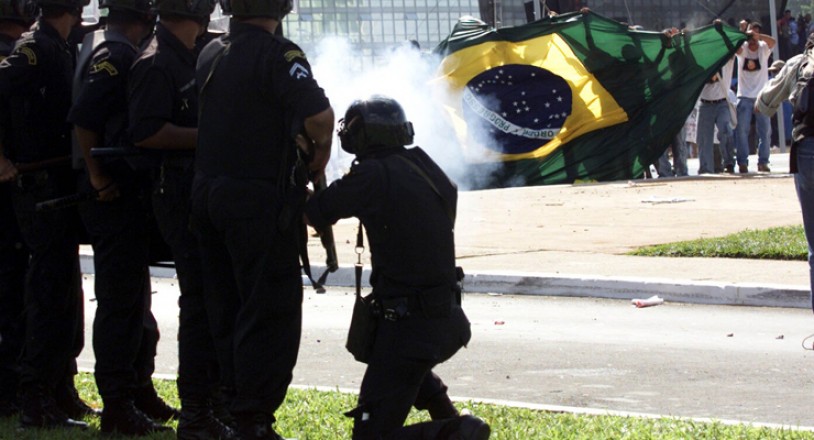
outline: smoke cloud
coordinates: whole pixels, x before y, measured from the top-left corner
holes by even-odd
[[[460,142],[443,107],[446,98],[442,89],[431,84],[440,60],[435,56],[411,48],[408,44],[397,46],[371,65],[363,66],[361,54],[355,50],[347,39],[339,37],[327,37],[306,50],[316,79],[329,98],[338,119],[344,116],[345,110],[355,100],[378,94],[389,96],[397,100],[404,109],[407,117],[413,124],[415,131],[415,146],[421,146],[462,189],[478,187],[480,179],[471,172],[463,155]],[[339,139],[335,137],[331,161],[326,172],[329,180],[339,178],[349,169],[354,157],[340,149]]]

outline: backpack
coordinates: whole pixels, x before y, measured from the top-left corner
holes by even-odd
[[[790,100],[793,106],[792,123],[793,121],[793,130],[792,137],[795,142],[799,142],[803,137],[807,136],[814,135],[814,111],[809,112],[809,109],[814,109],[814,91],[812,91],[812,79],[814,79],[814,53],[807,51],[804,55],[804,59],[798,68],[798,78],[790,96]]]

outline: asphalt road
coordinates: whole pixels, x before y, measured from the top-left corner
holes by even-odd
[[[814,427],[810,405],[814,379],[814,352],[802,349],[801,341],[814,331],[814,318],[810,310],[669,304],[637,310],[628,301],[578,298],[468,294],[463,305],[472,322],[473,338],[469,346],[436,370],[449,386],[451,396],[567,407]],[[294,385],[356,390],[365,367],[355,362],[343,347],[352,304],[352,288],[334,288],[319,296],[306,287],[303,334],[298,365],[294,373]],[[153,309],[162,330],[156,374],[174,377],[177,370],[177,283],[171,279],[154,279]],[[82,369],[92,369],[91,328],[95,305],[92,299],[92,276],[85,276],[87,344],[79,362]]]

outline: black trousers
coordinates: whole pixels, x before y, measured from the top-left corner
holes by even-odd
[[[0,339],[0,400],[13,399],[17,393],[20,373],[19,360],[23,345],[24,333],[23,307],[25,276],[28,265],[29,254],[21,236],[12,205],[11,192],[11,183],[0,184],[0,245]]]
[[[205,274],[207,302],[213,305],[213,329],[225,385],[234,387],[236,394],[231,410],[235,413],[262,413],[272,416],[284,400],[297,358],[301,332],[303,293],[297,246],[297,238],[294,225],[284,232],[278,229],[278,216],[282,199],[274,182],[242,179],[214,178],[197,175],[193,187],[193,227],[199,237],[203,261],[207,270]]]
[[[15,213],[24,242],[31,254],[25,281],[24,309],[25,313],[25,339],[21,363],[21,387],[40,386],[51,389],[65,382],[65,378],[76,371],[76,358],[84,347],[83,304],[78,252],[78,236],[79,220],[76,210],[71,208],[45,212],[35,212],[36,203],[73,193],[75,188],[75,177],[70,169],[52,169],[47,171],[21,175],[13,186],[12,199]]]
[[[161,235],[171,249],[180,286],[179,349],[178,387],[180,399],[203,399],[208,397],[215,386],[219,385],[219,369],[204,296],[203,277],[203,268],[197,239],[190,229],[190,195],[193,173],[191,165],[184,167],[165,166],[158,174],[160,178],[155,181],[152,198],[153,210]]]
[[[353,440],[402,439],[447,439],[456,430],[460,422],[456,411],[445,414],[433,413],[431,406],[439,406],[437,402],[448,401],[447,389],[443,382],[431,369],[449,358],[461,347],[468,342],[471,335],[468,321],[460,307],[455,307],[450,318],[433,318],[413,317],[397,321],[379,318],[377,332],[372,354],[362,381],[357,407],[345,415],[354,418]],[[412,406],[420,410],[429,409],[435,420],[408,426],[403,426]]]
[[[93,345],[96,361],[94,374],[100,394],[105,401],[128,399],[135,388],[151,380],[155,367],[154,361],[159,334],[156,321],[151,311],[151,288],[148,263],[149,253],[149,243],[147,225],[149,213],[145,198],[148,194],[145,188],[139,188],[135,174],[124,165],[109,170],[119,185],[121,196],[115,200],[108,202],[93,201],[80,205],[80,213],[94,250],[96,313],[93,324]],[[82,174],[79,185],[82,191],[92,191],[87,175]]]

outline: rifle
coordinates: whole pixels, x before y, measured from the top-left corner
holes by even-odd
[[[310,263],[307,253],[307,248],[303,245],[307,239],[307,228],[304,222],[301,226],[300,236],[304,237],[303,244],[300,251],[303,262],[303,269],[308,277],[317,293],[325,293],[324,284],[327,279],[328,274],[338,270],[338,261],[332,226],[329,225],[319,231],[321,243],[326,252],[326,269],[316,281],[311,274]],[[314,183],[314,194],[318,194],[327,187],[326,177],[324,171],[320,173],[316,174],[309,173],[307,167],[312,159],[311,152],[303,150],[294,140],[297,147],[297,156],[292,174],[292,183],[298,186],[304,187],[310,181]],[[308,139],[302,129],[300,135]]]
[[[326,269],[317,281],[323,285],[329,273],[332,273],[338,270],[338,260],[332,225],[328,225],[319,231],[321,243],[326,252]],[[314,195],[318,194],[327,188],[327,179],[323,170],[315,176],[314,185]]]

